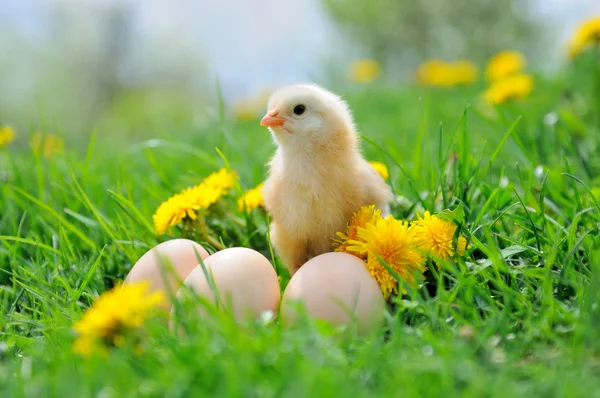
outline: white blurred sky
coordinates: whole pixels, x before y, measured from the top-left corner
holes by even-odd
[[[104,7],[112,3],[130,3],[135,9],[136,44],[144,56],[140,62],[140,70],[152,59],[167,68],[185,57],[196,54],[206,57],[212,74],[218,74],[227,98],[253,93],[266,86],[309,80],[321,61],[333,49],[337,49],[334,29],[320,9],[320,0],[301,0],[293,1],[271,0],[171,0],[0,0],[0,26],[10,26],[26,34],[32,40],[43,40],[47,26],[44,18],[49,5],[60,4],[67,6],[81,19],[80,26],[85,27],[88,19],[94,20],[94,12],[84,11],[85,6]],[[600,0],[538,0],[538,11],[560,19],[561,25],[556,27],[564,40],[574,26],[582,19],[594,15],[600,15]],[[5,34],[0,31],[0,42]],[[170,42],[163,44],[168,37]]]

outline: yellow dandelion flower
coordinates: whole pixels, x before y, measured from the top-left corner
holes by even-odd
[[[460,60],[450,64],[452,75],[452,79],[455,85],[465,85],[474,83],[478,79],[479,71],[477,65],[469,61],[464,60]]]
[[[166,304],[166,299],[161,291],[150,292],[148,281],[135,284],[130,284],[118,286],[102,294],[94,303],[91,308],[86,311],[81,319],[73,324],[73,330],[77,333],[78,337],[73,347],[74,350],[85,355],[90,354],[96,346],[110,346],[120,344],[124,341],[124,336],[127,332],[141,327],[159,306]]]
[[[515,99],[524,99],[530,94],[533,89],[533,79],[531,76],[524,74],[517,74],[495,82],[482,94],[485,101],[491,104],[500,104]]]
[[[426,86],[439,87],[452,87],[458,85],[464,85],[473,83],[477,80],[479,71],[476,65],[470,61],[462,60],[448,63],[438,59],[433,59],[424,63],[417,68],[416,76],[419,83]]]
[[[3,126],[5,127],[0,127],[0,147],[4,146],[14,141],[16,136],[15,132],[13,128],[9,126]]]
[[[375,170],[379,174],[386,180],[390,177],[389,176],[388,170],[385,164],[381,162],[375,161],[371,161],[370,163],[371,165]]]
[[[456,252],[461,256],[463,256],[467,248],[467,241],[465,237],[461,236],[459,236],[457,242],[456,248]]]
[[[594,17],[596,18],[591,18],[583,22],[577,29],[569,44],[569,55],[573,57],[584,51],[587,48],[594,45],[599,46],[600,44],[600,17]]]
[[[438,59],[432,59],[422,64],[417,68],[416,75],[417,81],[421,84],[427,86],[449,87],[449,86],[453,85],[451,71],[446,62]]]
[[[374,81],[381,73],[381,68],[380,64],[376,61],[371,59],[359,59],[351,64],[349,74],[352,81],[359,83],[366,83]]]
[[[243,209],[252,210],[264,206],[264,200],[262,191],[264,184],[262,183],[257,186],[247,191],[243,196],[238,199],[237,203],[239,212],[245,210]]]
[[[47,134],[38,132],[33,135],[30,141],[31,146],[33,151],[36,156],[39,156],[40,154],[46,158],[50,158],[54,154],[61,153],[64,148],[64,141],[59,137],[53,134]]]
[[[198,216],[198,211],[208,209],[222,197],[223,191],[212,186],[200,185],[189,188],[180,193],[174,195],[158,207],[153,217],[154,226],[157,233],[162,234],[166,232],[172,227],[180,223],[183,219],[188,218],[192,220],[196,220]]]
[[[339,252],[344,252],[352,254],[365,260],[368,258],[366,253],[361,254],[357,252],[349,250],[349,241],[362,241],[358,234],[358,228],[365,228],[369,224],[373,224],[381,219],[381,209],[376,209],[375,205],[361,207],[358,211],[354,213],[350,221],[347,225],[345,233],[339,232],[336,234],[340,239],[333,242],[334,251]]]
[[[389,216],[374,223],[369,223],[363,228],[359,226],[357,232],[359,239],[355,240],[350,240],[348,249],[367,256],[366,264],[371,276],[375,278],[379,285],[385,298],[398,291],[398,284],[396,280],[381,263],[377,256],[381,257],[403,280],[410,284],[415,284],[415,273],[423,274],[424,268],[423,256],[416,248],[413,241],[415,237],[414,231],[410,228],[407,222],[398,220]]]
[[[190,190],[174,195],[160,205],[153,216],[154,227],[158,234],[163,234],[170,228],[178,224],[186,217],[188,217],[194,221],[197,217],[196,212],[201,208],[199,203],[197,201],[197,196],[194,192],[190,192]]]
[[[179,193],[174,195],[160,205],[153,216],[154,227],[157,233],[162,234],[166,232],[172,227],[180,223],[183,219],[188,218],[192,220],[196,220],[198,216],[198,211],[207,210],[232,188],[237,177],[236,172],[231,172],[225,169],[221,169],[205,178],[200,184],[186,189]]]
[[[84,356],[90,356],[94,351],[98,351],[103,352],[102,347],[98,347],[97,342],[93,338],[85,337],[80,337],[73,343],[73,351]]]
[[[491,57],[487,64],[485,72],[487,79],[493,82],[521,72],[524,68],[526,64],[525,58],[520,52],[507,50],[496,53],[493,57]]]
[[[422,219],[419,215],[418,220],[413,222],[411,226],[415,234],[415,242],[417,246],[432,255],[439,268],[440,265],[439,260],[446,262],[457,252],[459,255],[463,255],[466,248],[466,240],[463,236],[459,237],[456,248],[453,244],[453,238],[457,228],[457,225],[449,221],[443,219],[435,215],[431,215],[428,211],[425,211]]]
[[[184,196],[185,195],[194,203],[201,209],[206,210],[208,209],[220,199],[228,190],[222,187],[217,187],[202,183],[194,187],[190,188],[183,191]]]
[[[230,171],[225,168],[223,168],[208,176],[203,180],[202,184],[209,187],[213,187],[219,190],[223,190],[223,191],[231,189],[234,185],[237,178],[237,174],[233,171]]]

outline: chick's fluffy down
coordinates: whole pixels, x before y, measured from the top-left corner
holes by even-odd
[[[385,213],[389,212],[388,204],[392,198],[391,190],[384,180],[362,156],[358,148],[357,135],[347,106],[338,97],[315,86],[299,86],[286,89],[272,96],[270,114],[283,121],[282,125],[270,128],[278,147],[270,165],[270,172],[263,189],[265,205],[273,220],[271,227],[271,240],[276,251],[292,274],[311,257],[333,250],[332,242],[337,232],[344,231],[352,214],[364,205],[375,205]],[[307,110],[301,115],[296,115],[292,110],[301,102]]]
[[[367,162],[361,161],[354,166],[341,170],[332,169],[323,171],[316,176],[294,179],[282,177],[270,179],[264,187],[265,205],[273,218],[273,226],[276,230],[271,232],[275,240],[278,234],[289,234],[291,238],[306,241],[306,257],[302,261],[319,254],[332,251],[332,241],[338,232],[345,231],[346,225],[354,212],[359,210],[361,206],[375,204],[385,212],[389,212],[388,203],[392,196],[390,189],[380,175],[379,176]],[[275,247],[281,246],[274,242]]]

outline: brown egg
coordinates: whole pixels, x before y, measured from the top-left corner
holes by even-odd
[[[125,279],[125,283],[133,283],[143,281],[150,281],[152,291],[162,290],[167,298],[178,291],[181,283],[198,264],[196,253],[204,260],[210,255],[201,245],[193,241],[185,239],[174,239],[159,244],[145,253],[135,264]],[[167,309],[171,304],[166,304]],[[169,266],[173,267],[172,271]]]
[[[280,301],[280,288],[277,275],[274,268],[267,258],[257,251],[248,248],[236,247],[222,250],[208,257],[204,262],[206,269],[213,279],[220,298],[220,305],[231,311],[237,320],[244,320],[248,317],[256,319],[264,311],[276,311]],[[198,295],[203,297],[212,303],[216,303],[216,299],[203,270],[201,266],[197,266],[188,276],[184,283]],[[201,313],[205,312],[205,308],[200,308]]]
[[[375,279],[371,277],[363,261],[352,255],[345,253],[331,252],[314,257],[303,265],[293,276],[289,282],[284,293],[281,305],[281,321],[283,326],[290,326],[299,321],[301,315],[296,307],[301,303],[308,316],[326,321],[335,327],[344,325],[352,327],[352,316],[356,317],[356,330],[359,335],[364,335],[381,326],[384,319],[385,299]]]

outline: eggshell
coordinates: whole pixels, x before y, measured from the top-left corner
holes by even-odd
[[[302,303],[308,316],[329,322],[332,326],[336,327],[344,325],[351,326],[355,316],[357,335],[364,335],[381,326],[384,320],[385,299],[375,279],[371,277],[363,261],[352,255],[345,253],[331,252],[314,257],[303,265],[293,276],[285,289],[281,305],[281,322],[283,326],[291,326],[299,321],[301,314],[296,307]]]
[[[277,275],[274,268],[267,258],[257,251],[248,248],[236,247],[222,250],[210,256],[203,262],[208,274],[212,276],[220,298],[219,305],[225,307],[232,312],[236,320],[244,320],[250,317],[257,319],[263,311],[276,311],[279,305],[280,297],[280,289]],[[190,273],[185,281],[185,285],[189,286],[195,293],[212,303],[216,304],[216,298],[201,266],[198,266]],[[202,313],[204,308],[199,308]]]
[[[196,253],[204,260],[210,255],[201,245],[193,241],[186,239],[174,239],[159,244],[145,253],[136,263],[127,276],[124,283],[134,283],[142,281],[149,281],[151,286],[151,291],[162,290],[167,298],[170,294],[174,294],[179,290],[180,284],[198,264]],[[165,308],[169,308],[169,303],[167,303]],[[172,271],[169,266],[173,267]]]

